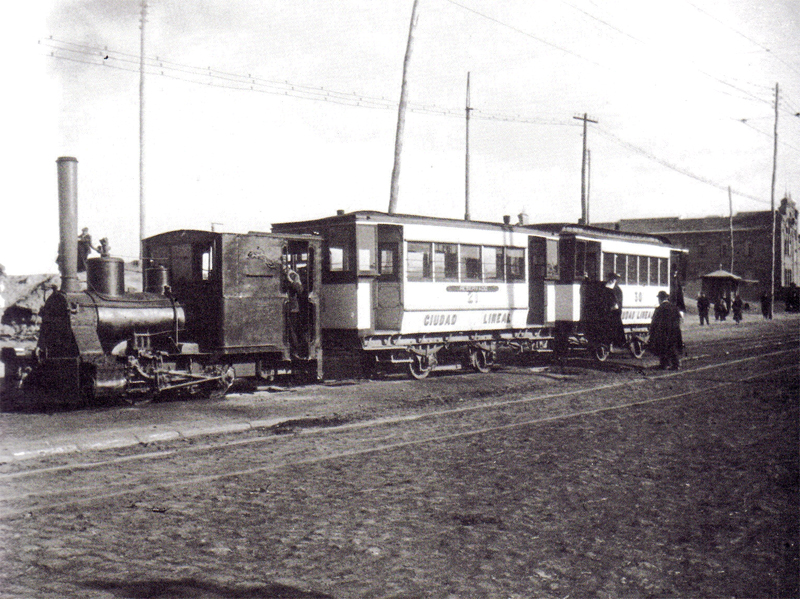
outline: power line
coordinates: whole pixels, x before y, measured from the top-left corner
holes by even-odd
[[[771,139],[774,135],[772,133],[764,132],[750,124],[748,121],[752,119],[733,119],[738,122],[763,135]],[[800,153],[800,149],[779,139],[778,143],[784,146],[792,149]]]
[[[649,151],[624,140],[601,127],[595,127],[595,131],[630,150],[681,174],[721,190],[727,191],[728,187],[676,165],[664,159],[657,156]],[[741,197],[760,203],[769,204],[769,201],[764,200],[755,196],[734,190],[732,192]]]
[[[602,68],[612,69],[612,67],[598,63],[566,48],[557,45],[507,23],[478,11],[453,0],[444,0],[447,2],[521,34],[536,40],[568,54],[588,62]],[[771,105],[771,100],[762,98],[728,81],[722,79],[697,67],[693,64],[689,62],[694,70],[707,77],[723,85],[736,90],[745,95],[749,99]],[[594,20],[612,29],[620,34],[646,45],[645,43],[631,35],[605,21],[562,0],[559,0],[564,4],[584,14]],[[756,87],[762,87],[752,83],[747,83]]]
[[[603,66],[586,57],[541,38],[512,25],[499,20],[484,13],[478,11],[453,0],[446,0],[447,2],[466,10],[493,22],[537,41],[572,56],[598,66]]]
[[[684,0],[686,4],[720,24],[724,27],[732,31],[760,48],[776,60],[780,62],[785,66],[794,71],[795,73],[800,74],[800,70],[783,60],[770,49],[737,29],[724,22],[720,19],[697,6],[688,0]]]
[[[329,90],[323,87],[266,80],[205,68],[193,67],[159,59],[146,58],[148,73],[190,83],[242,91],[250,91],[344,105],[354,107],[387,110],[395,110],[398,103],[382,98],[377,98],[351,93]],[[55,40],[51,41],[81,48],[77,50],[46,44],[55,49],[49,55],[56,59],[131,72],[140,71],[135,65],[138,61],[123,57],[131,55],[90,46]],[[717,188],[727,190],[727,186],[720,184],[682,168],[644,149],[625,141],[607,130],[597,127],[599,133],[627,148],[679,173]],[[565,126],[580,126],[566,121],[489,112],[473,109],[472,118],[488,121],[499,121],[524,124]],[[433,105],[409,104],[409,110],[420,113],[463,119],[462,111],[443,108]],[[766,201],[741,192],[733,191],[739,196],[761,203]],[[55,52],[64,52],[97,58],[93,60],[61,55]],[[205,81],[199,81],[196,77],[202,77]]]
[[[344,92],[286,81],[281,82],[216,70],[209,67],[198,67],[147,57],[145,61],[148,74],[196,84],[245,91],[252,91],[326,102],[354,107],[396,110],[397,102],[384,98],[372,97],[352,92]],[[52,39],[41,44],[54,49],[50,56],[56,59],[137,73],[139,61],[129,54],[101,48]],[[500,121],[543,125],[574,126],[564,121],[552,118],[528,117],[475,109],[473,118],[486,121]],[[462,111],[433,105],[409,103],[409,110],[420,113],[463,119]],[[71,47],[62,47],[57,44],[64,44]],[[87,60],[83,56],[96,58]]]

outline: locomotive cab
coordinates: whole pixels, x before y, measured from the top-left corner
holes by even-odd
[[[154,281],[183,306],[186,313],[186,338],[197,343],[199,353],[214,361],[235,366],[237,376],[259,376],[270,379],[280,371],[300,371],[313,377],[321,378],[321,352],[318,316],[319,269],[316,263],[320,240],[311,236],[291,236],[252,232],[245,234],[223,233],[192,230],[181,230],[154,236],[143,241],[146,271],[154,271],[153,276],[145,276],[146,282]]]

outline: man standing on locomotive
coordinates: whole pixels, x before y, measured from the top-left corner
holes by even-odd
[[[288,299],[286,316],[288,337],[293,359],[303,359],[307,357],[308,351],[307,342],[305,333],[304,310],[307,306],[307,299],[304,295],[304,287],[300,275],[287,265],[283,265],[283,273],[285,277]]]
[[[660,305],[655,309],[650,326],[648,346],[649,351],[660,358],[660,369],[678,370],[680,366],[680,355],[683,349],[682,335],[680,326],[681,318],[679,309],[669,301],[669,294],[662,290],[657,295]]]

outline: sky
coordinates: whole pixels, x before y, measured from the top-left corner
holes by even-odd
[[[779,86],[775,201],[800,190],[800,0],[604,0],[420,0],[407,76],[408,107],[402,147],[397,212],[454,218],[464,216],[467,73],[470,79],[469,188],[471,219],[496,222],[525,210],[531,222],[577,222],[581,209],[582,114],[597,122],[588,125],[590,223],[659,216],[694,217],[729,214],[729,186],[734,212],[770,209],[775,118],[775,86]],[[413,0],[194,0],[146,0],[144,104],[145,235],[186,228],[268,232],[271,223],[319,218],[342,210],[388,210],[401,84]],[[40,0],[7,6],[2,43],[6,66],[1,173],[4,186],[0,224],[0,262],[9,274],[54,272],[58,234],[56,158],[69,155],[78,158],[79,227],[89,227],[95,241],[108,236],[114,254],[130,260],[138,256],[139,196],[141,0]]]

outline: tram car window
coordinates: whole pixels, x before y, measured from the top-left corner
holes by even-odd
[[[481,265],[481,247],[470,245],[460,245],[461,268],[460,271],[461,276],[460,280],[466,282],[478,282],[482,280]]]
[[[500,247],[483,247],[482,251],[483,265],[483,273],[485,281],[505,281],[505,259],[504,248]]]
[[[407,252],[407,272],[409,281],[417,281],[432,280],[431,263],[431,243],[413,242],[409,242]]]
[[[434,248],[434,276],[437,281],[458,281],[458,244],[435,243]]]
[[[506,256],[506,281],[523,281],[525,278],[525,250],[520,248],[508,248],[505,250]]]

